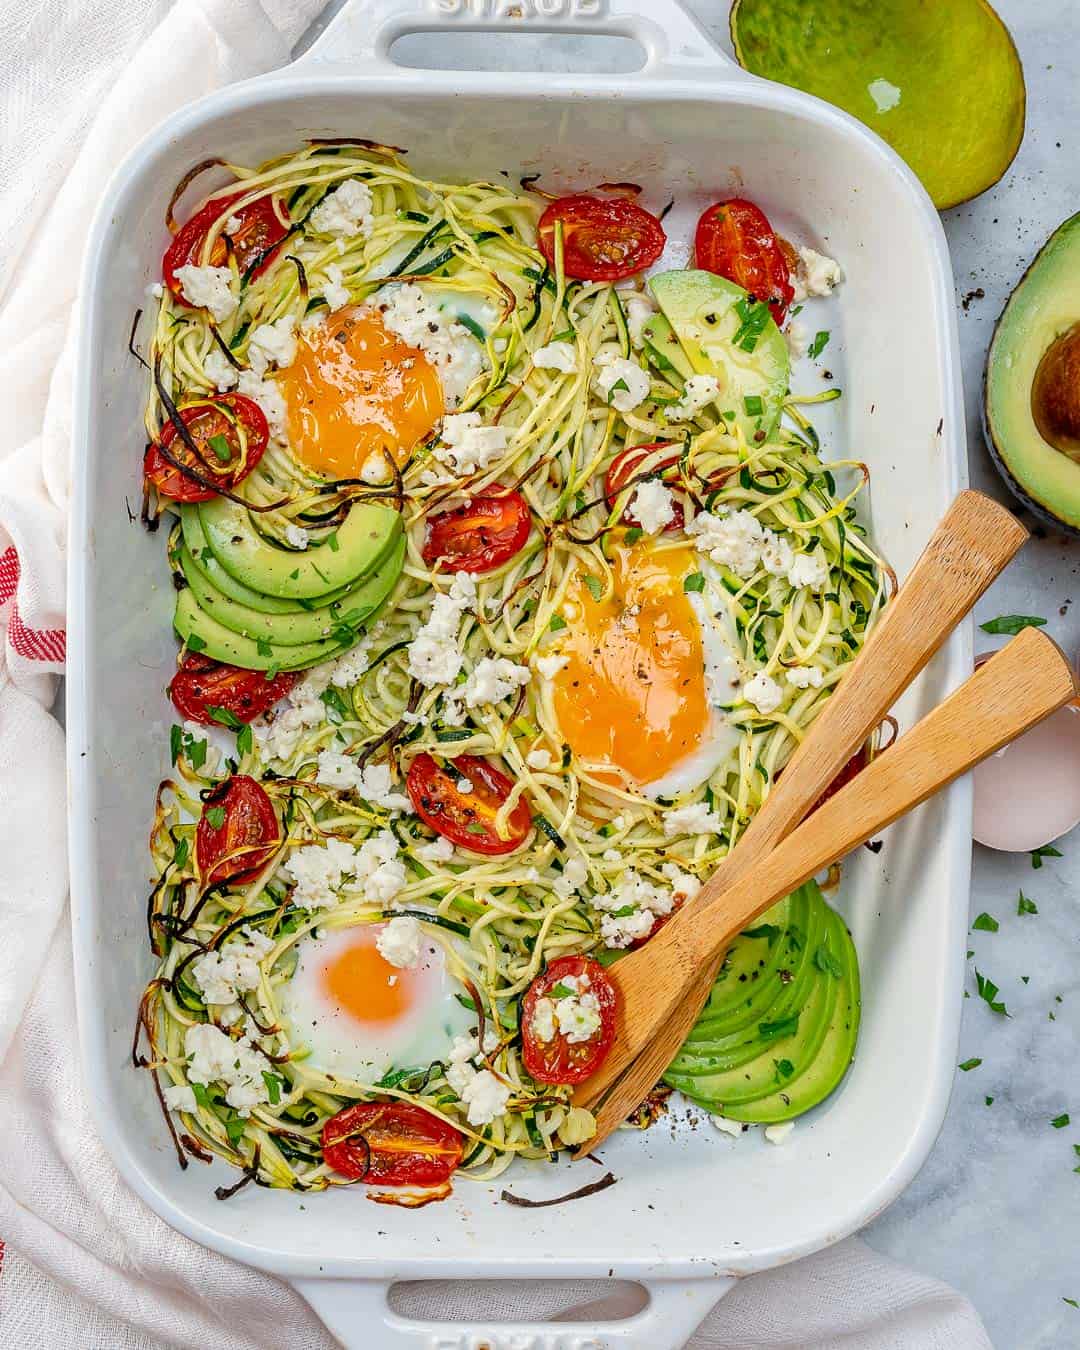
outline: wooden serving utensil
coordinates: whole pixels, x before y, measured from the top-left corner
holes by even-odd
[[[894,599],[885,608],[858,658],[838,685],[729,856],[722,861],[699,896],[668,921],[668,931],[685,923],[697,924],[701,902],[742,877],[798,825],[878,725],[899,696],[942,645],[950,633],[1028,538],[1028,532],[1006,509],[981,493],[966,489],[955,499]],[[600,1069],[580,1085],[574,1095],[574,1104],[592,1109],[652,1038],[635,1016],[618,1017],[614,1046]],[[619,986],[634,979],[637,966],[650,960],[656,939],[610,968],[613,980]],[[690,1025],[708,996],[723,953],[712,968],[702,968],[698,984],[685,995],[696,1011]]]
[[[715,971],[731,941],[758,916],[797,887],[1078,695],[1079,683],[1070,661],[1051,639],[1037,629],[1026,629],[984,664],[966,682],[824,804],[767,855],[757,855],[753,872],[734,882],[713,877],[694,903],[692,922],[667,924],[636,954],[608,968],[620,994],[620,1014],[646,1048],[607,1092],[597,1112],[597,1134],[575,1156],[594,1150],[636,1107],[673,1059],[701,1010],[702,970]]]

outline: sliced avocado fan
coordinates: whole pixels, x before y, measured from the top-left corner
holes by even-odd
[[[986,438],[994,460],[1012,491],[1034,514],[1073,533],[1080,533],[1080,213],[1065,221],[1048,240],[1015,288],[998,321],[987,357],[984,416]]]
[[[729,24],[739,64],[755,74],[809,92],[849,112],[885,139],[917,174],[938,208],[949,207],[979,194],[1001,179],[1021,144],[1025,118],[1025,86],[1022,66],[1010,33],[986,0],[733,0]]]

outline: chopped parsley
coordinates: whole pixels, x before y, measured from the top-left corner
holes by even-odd
[[[749,395],[744,397],[744,407],[747,415],[753,417],[759,417],[763,414],[764,408],[763,401],[760,395]]]
[[[253,733],[250,724],[242,724],[236,735],[236,747],[239,754],[244,755],[250,754],[253,749]]]
[[[595,601],[599,602],[603,593],[603,584],[600,578],[591,573],[586,573],[584,577],[584,582],[592,597]]]
[[[973,931],[983,931],[993,933],[998,932],[1000,926],[998,921],[988,913],[984,911],[977,916],[972,925]]]
[[[818,969],[839,979],[843,973],[842,963],[822,944],[816,950],[814,954],[814,964]]]
[[[567,627],[566,621],[560,614],[553,614],[549,622],[549,632],[557,632]]]
[[[830,337],[830,332],[827,330],[819,330],[808,347],[807,354],[811,359],[817,358],[828,344]]]
[[[266,638],[259,636],[256,640],[257,651],[260,656],[269,657],[273,657],[273,649],[270,643]]]
[[[182,726],[178,724],[173,724],[170,729],[170,748],[171,764],[175,766],[181,751],[184,733]]]
[[[1033,869],[1037,870],[1041,868],[1043,864],[1043,859],[1047,857],[1059,858],[1063,856],[1061,852],[1052,846],[1044,846],[1036,849],[1031,852],[1031,865]]]
[[[959,1071],[968,1072],[977,1068],[983,1063],[982,1059],[977,1057],[972,1057],[959,1064]]]
[[[279,1103],[281,1096],[281,1090],[285,1083],[284,1079],[277,1075],[267,1071],[262,1071],[262,1076],[267,1088],[270,1104],[275,1105]]]
[[[244,724],[229,709],[216,705],[207,705],[206,711],[214,722],[226,727],[231,730],[238,731]]]
[[[976,968],[975,972],[978,996],[986,1002],[991,1011],[1006,1017],[1010,1016],[1004,1003],[998,999],[999,989],[993,981],[981,974]]]
[[[1015,635],[1023,629],[1029,627],[1040,627],[1045,626],[1047,622],[1046,618],[1035,616],[1011,615],[1001,615],[980,625],[981,631],[993,635]]]
[[[683,583],[683,590],[687,593],[700,592],[704,591],[705,581],[703,574],[699,572],[695,572],[685,577]]]
[[[205,641],[196,634],[192,633],[186,638],[186,645],[189,650],[197,653],[204,650],[206,646]]]
[[[216,830],[220,830],[224,825],[225,821],[225,811],[223,807],[213,807],[205,811],[204,816],[210,827]]]
[[[1037,915],[1039,911],[1037,905],[1030,898],[1026,897],[1021,888],[1018,897],[1017,915]]]
[[[776,1081],[781,1082],[791,1077],[794,1073],[794,1064],[789,1060],[785,1058],[778,1060],[773,1060],[776,1071]]]
[[[768,306],[763,302],[756,301],[748,297],[736,303],[735,310],[740,322],[732,338],[733,344],[748,352],[754,351],[770,317]]]
[[[1050,1121],[1051,1126],[1056,1129],[1066,1128],[1070,1123],[1070,1117],[1068,1113],[1063,1113]]]
[[[231,449],[227,438],[222,434],[216,434],[209,439],[208,444],[220,462],[226,463],[231,459],[232,455]]]

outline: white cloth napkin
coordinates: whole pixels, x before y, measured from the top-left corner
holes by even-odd
[[[62,732],[48,711],[64,661],[64,555],[71,417],[72,336],[70,318],[87,224],[109,173],[142,134],[180,105],[221,84],[282,64],[325,0],[77,0],[0,0],[0,386],[6,395],[0,442],[0,1345],[15,1350],[155,1350],[166,1345],[228,1350],[328,1350],[335,1343],[304,1300],[287,1284],[207,1251],[170,1230],[126,1189],[88,1123],[73,1042],[72,950],[66,920],[65,799]],[[851,1350],[987,1350],[988,1340],[970,1303],[946,1287],[894,1265],[854,1239],[820,1255],[739,1284],[691,1340],[694,1350],[841,1347]],[[547,1318],[610,1292],[604,1287],[435,1285],[404,1287],[402,1306],[420,1316]]]

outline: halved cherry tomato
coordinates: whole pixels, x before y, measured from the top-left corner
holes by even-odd
[[[364,1180],[375,1184],[432,1186],[446,1181],[460,1163],[463,1151],[464,1137],[451,1126],[418,1106],[401,1101],[359,1102],[344,1109],[327,1121],[322,1130],[322,1144],[325,1162],[349,1180]]]
[[[196,858],[200,875],[206,885],[228,881],[243,882],[253,877],[269,859],[281,842],[281,830],[269,796],[257,781],[247,775],[234,775],[219,784],[205,796],[203,813],[196,827]]]
[[[278,218],[271,197],[267,194],[235,213],[240,226],[228,234],[241,275],[262,257],[254,275],[258,275],[274,260],[270,251],[286,237],[289,227]],[[242,193],[208,203],[184,224],[173,239],[163,257],[163,277],[166,284],[183,306],[192,307],[184,297],[176,272],[182,266],[201,263],[200,257],[207,234],[219,217],[231,215],[231,205],[242,198]],[[219,234],[206,265],[224,266],[227,254],[226,243]]]
[[[484,573],[494,569],[510,559],[524,546],[531,528],[530,512],[524,497],[517,491],[500,495],[482,495],[461,506],[428,518],[422,554],[424,560],[430,567],[441,561],[452,572]]]
[[[211,500],[217,494],[185,475],[166,460],[157,446],[165,447],[173,458],[192,468],[203,478],[219,484],[222,489],[231,490],[256,466],[266,449],[269,433],[265,415],[254,401],[239,394],[228,394],[193,403],[179,410],[181,418],[199,448],[201,459],[195,456],[180,438],[172,421],[165,423],[158,442],[148,446],[144,458],[144,473],[162,496],[184,502]],[[246,447],[241,460],[237,422],[246,431]],[[231,417],[222,408],[230,410]]]
[[[522,1057],[527,1072],[538,1082],[557,1084],[576,1084],[588,1078],[605,1059],[614,1039],[617,998],[615,987],[598,961],[582,956],[566,956],[551,962],[543,973],[535,979],[523,998],[521,1013]],[[545,997],[568,976],[588,976],[589,991],[596,997],[601,1024],[595,1034],[586,1041],[573,1043],[559,1030],[550,1041],[540,1041],[533,1025],[537,1002]]]
[[[757,299],[768,303],[772,316],[778,325],[782,324],[788,307],[794,295],[787,258],[765,214],[752,202],[736,198],[713,205],[700,217],[695,236],[695,257],[697,266],[733,281]]]
[[[425,823],[459,847],[489,856],[506,854],[519,847],[532,829],[528,803],[521,797],[510,814],[507,823],[508,837],[502,838],[496,830],[495,816],[514,788],[512,781],[481,758],[464,755],[441,767],[430,754],[418,755],[411,765],[406,778],[406,790],[416,812]],[[472,789],[467,792],[458,789],[460,779],[467,779]]]
[[[657,442],[633,447],[620,453],[609,467],[605,481],[605,495],[609,510],[613,510],[620,492],[636,475],[639,465],[656,450],[664,448],[668,443]],[[673,452],[659,460],[653,467],[652,472],[661,474],[676,465],[682,453],[681,448],[673,448]],[[673,504],[674,516],[665,528],[665,532],[677,531],[683,528],[685,518],[682,504],[676,500]],[[631,526],[640,526],[639,522],[628,506],[622,517],[624,523]]]
[[[556,200],[547,207],[539,222],[539,246],[550,265],[555,261],[555,225],[559,220],[563,223],[564,267],[568,277],[585,280],[614,281],[633,275],[654,263],[664,250],[666,235],[660,221],[628,197],[601,198],[586,194],[576,194]]]
[[[266,711],[292,688],[299,678],[298,674],[283,672],[268,681],[261,672],[247,670],[223,663],[199,653],[188,651],[168,688],[169,695],[181,716],[196,723],[211,725],[218,723],[208,709],[223,709],[242,722],[248,723]]]

